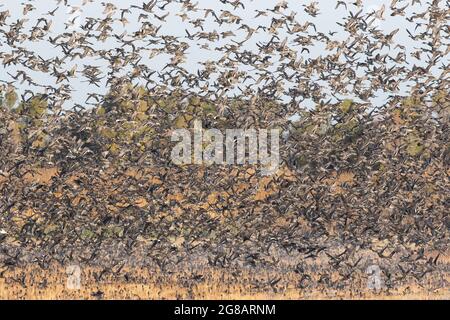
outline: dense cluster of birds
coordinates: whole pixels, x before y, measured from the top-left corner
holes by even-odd
[[[344,288],[373,264],[380,265],[388,289],[409,281],[422,281],[430,274],[438,274],[438,288],[448,285],[443,275],[449,267],[440,260],[447,256],[450,236],[449,195],[450,154],[449,133],[450,116],[448,71],[449,45],[449,1],[397,0],[369,11],[361,1],[337,1],[334,10],[343,16],[329,31],[315,21],[322,15],[319,3],[312,1],[301,6],[302,12],[290,10],[291,1],[280,1],[272,7],[249,12],[247,0],[220,0],[220,11],[189,0],[151,0],[135,5],[101,2],[103,17],[77,17],[93,0],[84,0],[81,6],[71,6],[68,0],[57,0],[54,8],[36,18],[37,1],[22,3],[23,17],[15,21],[6,5],[0,5],[0,84],[2,116],[0,125],[0,273],[31,261],[46,269],[53,263],[101,266],[103,274],[118,274],[127,265],[155,268],[168,273],[195,265],[235,269],[237,279],[241,268],[279,271],[279,276],[259,285],[275,290],[282,282],[285,269],[298,274],[298,288],[321,287]],[[191,128],[194,119],[201,119],[205,128],[280,128],[283,132],[280,152],[282,161],[279,171],[271,177],[261,177],[256,166],[178,166],[172,163],[170,133],[174,128]],[[380,27],[380,22],[401,17],[405,22],[392,31]],[[85,102],[75,99],[74,85],[88,84]],[[54,25],[60,11],[72,16],[59,31]],[[188,27],[181,34],[171,35],[167,25],[175,22]],[[189,60],[204,54],[206,58],[193,66]],[[407,45],[396,40],[401,34],[407,38]],[[385,98],[381,105],[374,104],[381,94]]]

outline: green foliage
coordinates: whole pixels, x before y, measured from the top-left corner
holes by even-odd
[[[31,99],[27,102],[22,102],[17,108],[16,112],[19,114],[27,116],[33,119],[39,119],[43,117],[46,113],[48,109],[48,103],[45,99],[45,98],[40,95],[37,95]]]
[[[407,145],[406,150],[409,155],[414,157],[420,155],[424,151],[424,147],[422,139],[418,136],[416,132],[413,132],[408,135],[407,139]]]
[[[17,101],[18,97],[18,96],[14,89],[10,88],[9,87],[5,94],[4,98],[5,100],[5,104],[7,108],[12,109],[15,105]]]
[[[354,141],[355,138],[359,137],[362,133],[362,127],[359,122],[356,118],[353,117],[342,123],[337,124],[334,131],[334,137],[338,140],[344,139],[346,141]]]
[[[124,233],[124,228],[119,226],[109,226],[105,228],[104,227],[103,234],[106,237],[112,237],[116,236],[117,237],[123,237]]]
[[[129,96],[133,99],[119,99],[117,105],[98,106],[96,113],[98,119],[95,124],[96,130],[100,137],[105,140],[105,150],[114,155],[119,155],[121,151],[127,149],[130,145],[134,146],[133,150],[144,151],[151,142],[155,134],[155,130],[149,123],[149,111],[151,104],[150,96],[144,87],[134,87],[130,85],[125,85],[119,93],[123,96]],[[107,95],[109,99],[115,101],[118,94],[112,92]],[[113,113],[115,118],[119,117],[120,121],[110,118]]]
[[[94,238],[95,237],[95,233],[92,231],[88,229],[83,229],[80,236],[81,238],[81,239],[85,240],[89,240]]]
[[[353,105],[353,101],[349,99],[345,99],[347,100],[342,101],[339,107],[340,111],[341,111],[345,114],[349,113],[352,109]]]
[[[194,116],[190,114],[182,114],[178,116],[174,119],[173,126],[176,129],[189,128],[190,126],[191,121],[194,119]]]

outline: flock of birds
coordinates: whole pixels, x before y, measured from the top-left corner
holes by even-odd
[[[448,190],[450,173],[448,80],[449,34],[449,1],[397,0],[368,12],[361,1],[336,1],[335,10],[344,17],[329,31],[315,21],[322,15],[320,5],[315,0],[301,6],[303,12],[291,11],[291,1],[281,1],[269,8],[254,11],[251,20],[239,17],[239,12],[248,14],[248,0],[219,0],[223,9],[211,9],[189,0],[156,0],[125,6],[102,1],[103,17],[84,17],[77,28],[77,15],[94,0],[84,0],[80,7],[58,0],[53,9],[35,19],[36,1],[22,3],[23,17],[14,21],[6,5],[0,5],[0,32],[1,92],[19,92],[17,104],[1,108],[4,115],[0,125],[0,274],[30,261],[46,269],[54,262],[64,265],[76,263],[100,266],[98,281],[106,274],[115,274],[126,282],[130,275],[120,273],[126,265],[155,268],[167,273],[203,265],[233,270],[237,279],[244,268],[280,271],[279,276],[257,285],[275,290],[282,285],[285,269],[298,275],[297,287],[322,287],[345,288],[372,263],[380,265],[388,289],[410,280],[421,282],[427,274],[437,273],[437,287],[449,285],[443,276],[449,265],[439,263],[448,253],[450,223]],[[174,129],[174,120],[193,112],[210,128],[281,127],[284,131],[280,152],[283,163],[278,174],[263,179],[252,166],[231,167],[178,167],[170,163],[170,130]],[[136,148],[136,141],[121,142],[117,156],[111,149],[111,138],[98,133],[105,129],[119,130],[135,116],[117,107],[125,104],[139,106],[144,98],[147,105],[143,122],[153,133],[144,149]],[[48,105],[48,112],[36,121],[27,121],[26,106],[38,97]],[[182,35],[170,35],[166,29],[172,18],[188,26]],[[85,101],[74,100],[76,79],[89,86]],[[379,28],[380,22],[401,17],[406,22],[392,31]],[[60,11],[72,16],[60,32],[53,26]],[[193,68],[188,62],[197,53],[211,52]],[[42,147],[31,144],[38,133],[49,137]],[[44,166],[58,169],[47,179],[40,179]],[[211,109],[188,109],[191,104],[202,106],[203,101],[215,106]],[[381,91],[386,97],[381,106],[373,105]],[[406,45],[395,40],[402,34],[408,39]],[[45,55],[34,48],[35,44],[45,47]],[[16,130],[21,138],[14,142],[12,136]],[[10,123],[22,123],[18,130]],[[305,107],[310,100],[316,107]]]
[[[216,11],[189,1],[162,1],[154,0],[138,6],[133,5],[120,8],[112,3],[102,2],[103,18],[84,17],[80,22],[78,14],[93,1],[83,1],[82,6],[70,6],[68,1],[58,1],[54,9],[33,19],[27,18],[37,9],[33,0],[23,4],[23,17],[13,22],[9,10],[0,12],[0,31],[3,47],[0,57],[4,67],[14,67],[2,81],[5,85],[26,84],[22,97],[25,102],[39,92],[45,95],[54,110],[59,111],[71,97],[74,84],[70,81],[79,77],[91,86],[112,90],[127,83],[142,85],[153,92],[182,90],[187,93],[196,93],[207,99],[214,99],[225,109],[224,100],[231,96],[263,95],[288,101],[290,114],[295,114],[303,101],[310,99],[317,104],[352,97],[368,104],[378,91],[395,95],[405,90],[424,95],[437,88],[448,72],[448,11],[448,1],[392,1],[389,7],[384,5],[368,13],[361,2],[337,2],[336,11],[347,10],[348,16],[336,24],[334,30],[324,31],[312,21],[321,14],[317,1],[303,6],[304,13],[312,19],[297,18],[298,12],[289,11],[289,1],[282,1],[267,10],[256,10],[254,20],[265,18],[266,25],[250,26],[233,11],[242,10],[248,15],[243,1],[221,1],[229,10]],[[184,36],[165,35],[162,30],[167,24],[168,14],[181,6],[181,11],[175,16],[188,24]],[[399,17],[407,27],[394,29],[388,32],[379,28],[380,21]],[[105,95],[98,92],[88,92],[86,101],[76,103],[80,108],[101,103]],[[64,22],[64,30],[54,30],[55,16],[66,7],[72,20]],[[203,56],[204,50],[214,52],[212,57],[199,62],[191,73],[186,64],[196,53]],[[400,30],[408,37],[409,45],[396,43],[395,39]],[[71,29],[77,20],[80,28]],[[42,45],[41,50],[36,50],[35,43]],[[165,64],[160,68],[149,68],[159,64]],[[313,54],[320,47],[320,55]]]

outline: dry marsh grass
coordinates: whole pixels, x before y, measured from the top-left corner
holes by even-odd
[[[218,269],[205,269],[192,272],[176,272],[169,274],[164,274],[143,269],[126,269],[121,273],[131,278],[105,276],[100,282],[96,280],[99,270],[94,268],[83,269],[81,277],[81,285],[79,289],[67,289],[67,275],[62,268],[53,267],[46,271],[36,267],[29,266],[25,268],[7,271],[0,280],[0,299],[20,299],[43,300],[66,299],[72,300],[99,299],[129,299],[133,300],[144,299],[156,300],[169,299],[218,299],[235,300],[246,299],[250,300],[265,299],[277,300],[282,299],[393,299],[397,300],[408,299],[450,299],[449,288],[445,287],[432,289],[425,284],[433,281],[432,275],[423,284],[413,283],[399,287],[374,291],[367,288],[366,284],[367,280],[361,275],[351,288],[347,287],[343,290],[335,290],[320,288],[300,288],[296,285],[298,281],[298,275],[291,273],[284,274],[283,279],[278,285],[271,287],[258,287],[275,276],[269,272],[254,273],[249,271],[241,271],[237,277],[234,272]],[[450,277],[446,274],[445,281],[449,281]]]

